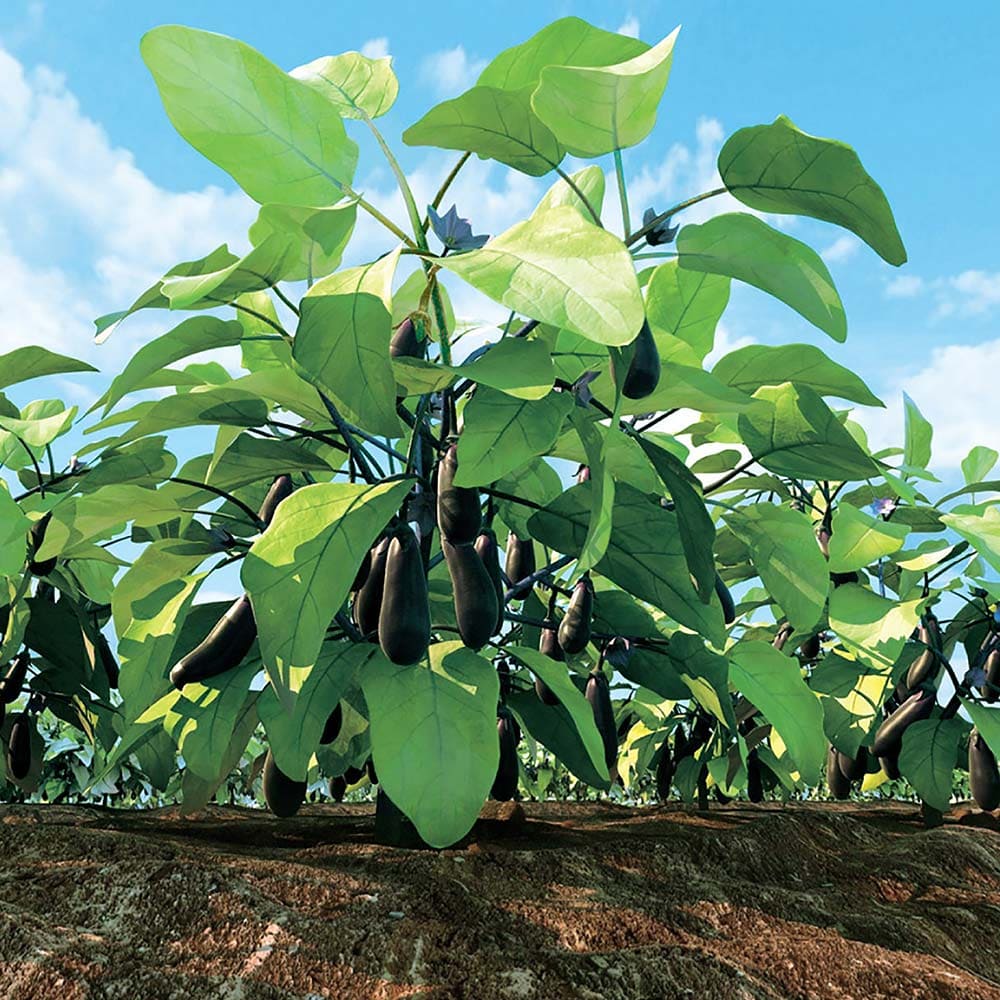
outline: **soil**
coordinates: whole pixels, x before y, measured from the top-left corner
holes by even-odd
[[[714,806],[707,815],[676,807],[628,809],[607,805],[551,803],[493,806],[463,845],[443,852],[392,849],[372,844],[373,808],[313,804],[289,821],[250,810],[217,807],[190,819],[173,810],[139,813],[84,807],[0,806],[0,997],[16,999],[229,1000],[399,998],[646,1000],[783,998],[1000,1000],[1000,824],[967,809],[947,817],[944,826],[926,830],[912,805]]]

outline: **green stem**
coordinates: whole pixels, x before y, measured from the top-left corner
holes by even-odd
[[[621,150],[617,147],[614,151],[614,159],[623,224],[624,237],[627,242],[631,234],[629,206]]]
[[[629,237],[626,241],[626,245],[632,245],[642,239],[650,232],[672,216],[694,205],[713,197],[726,193],[728,189],[724,187],[720,187],[693,197],[674,205],[665,212],[660,214]]]
[[[412,191],[402,168],[375,123],[368,115],[364,114],[363,119],[370,129],[385,157],[395,177],[401,194],[404,200],[416,241],[416,246],[422,249],[426,249],[427,245],[420,217]],[[407,244],[412,242],[406,239]]]
[[[720,478],[720,479],[704,488],[703,493],[706,495],[720,488],[753,465],[756,460],[751,455],[751,457]]]
[[[561,178],[573,191],[585,206],[592,217],[596,225],[603,228],[600,218],[589,200],[573,179],[561,168],[557,166],[556,171]]]
[[[168,481],[207,491],[231,503],[248,515],[251,523],[261,530],[265,527],[257,513],[245,503],[233,495],[209,484],[180,477],[170,477]]]
[[[407,236],[405,232],[380,211],[368,202],[348,185],[343,185],[342,189],[348,197],[352,198],[360,207],[378,221],[408,247],[416,248],[414,241]]]
[[[281,325],[260,312],[236,302],[231,302],[225,303],[221,302],[218,304],[230,305],[237,310],[248,314],[262,321],[277,331],[285,341],[290,341],[290,335]]]
[[[29,456],[36,474],[40,496],[45,498],[45,481],[39,464],[33,452],[19,436],[13,435],[18,442]]]
[[[438,209],[446,193],[462,168],[472,155],[471,152],[465,152],[460,158],[444,180],[433,200],[431,204],[434,209]],[[430,223],[429,214],[423,220],[421,228],[426,233]]]
[[[270,287],[278,297],[294,315],[299,316],[300,314],[298,307],[281,291],[279,287],[275,284]]]

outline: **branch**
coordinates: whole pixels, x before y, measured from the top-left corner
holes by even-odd
[[[703,489],[703,494],[706,495],[720,488],[737,477],[755,463],[756,459],[751,456],[749,459],[742,463],[718,480]]]
[[[207,491],[231,503],[245,513],[250,518],[250,523],[256,526],[259,530],[263,530],[266,526],[255,511],[245,503],[230,493],[205,483],[180,477],[170,477],[168,481]]]
[[[685,200],[673,206],[665,212],[658,215],[626,240],[626,245],[630,246],[636,243],[661,224],[672,216],[700,202],[724,193],[729,190],[725,187],[720,187]]]

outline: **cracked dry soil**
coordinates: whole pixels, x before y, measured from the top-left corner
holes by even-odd
[[[87,998],[218,1000],[401,998],[644,1000],[786,998],[932,998],[936,1000],[1000,1000],[1000,825],[980,814],[960,810],[938,829],[923,830],[913,807],[876,805],[717,806],[704,815],[676,806],[632,810],[608,805],[549,803],[493,806],[463,845],[444,852],[396,850],[372,844],[373,810],[367,806],[310,805],[290,821],[243,809],[216,807],[190,819],[175,811],[125,812],[86,807],[0,806],[0,996],[14,1000],[83,1000]]]

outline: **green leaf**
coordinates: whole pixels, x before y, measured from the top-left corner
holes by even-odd
[[[908,637],[918,623],[923,599],[897,603],[856,584],[846,584],[833,589],[829,603],[829,624],[846,648],[864,662],[879,670],[891,669],[901,655]]]
[[[766,717],[783,741],[803,780],[808,784],[817,784],[824,765],[827,751],[826,738],[823,731],[823,711],[819,700],[802,679],[797,661],[784,655],[767,642],[747,641],[738,643],[730,649],[730,677],[732,682]]]
[[[488,661],[458,641],[432,644],[425,662],[399,667],[380,654],[374,655],[362,673],[362,687],[370,715],[373,760],[385,793],[411,820],[423,840],[433,847],[445,848],[460,840],[472,827],[495,778],[499,757],[496,729],[496,706],[500,687],[496,673]]]
[[[70,429],[77,412],[77,406],[66,408],[60,401],[52,400],[30,402],[22,411],[20,418],[0,416],[0,427],[10,432],[31,449],[41,449],[55,440]]]
[[[716,328],[729,300],[731,280],[725,276],[683,269],[675,258],[654,268],[647,285],[646,314],[654,333],[664,333],[682,340],[693,348],[700,361],[713,349]]]
[[[725,658],[713,651],[708,649],[699,637],[678,631],[672,634],[665,654],[675,671],[697,702],[723,724],[735,731],[737,725],[729,692],[729,666]]]
[[[603,171],[597,164],[586,167],[569,175],[577,189],[582,192],[590,207],[601,217],[605,192],[605,176]],[[593,221],[593,217],[575,189],[568,184],[561,176],[548,190],[540,201],[535,212],[545,212],[554,207],[566,205],[574,208],[588,221]]]
[[[242,338],[242,327],[237,321],[226,321],[213,316],[204,315],[186,319],[170,331],[141,346],[131,358],[121,373],[114,378],[109,388],[98,402],[103,404],[105,415],[123,397],[141,386],[146,379],[170,364],[189,356],[208,350],[237,345]]]
[[[981,703],[970,698],[962,698],[962,705],[968,713],[974,725],[987,744],[994,755],[1000,755],[1000,708],[987,708]]]
[[[686,225],[676,237],[680,268],[724,275],[744,281],[780,299],[835,340],[843,343],[847,334],[846,319],[842,303],[826,266],[818,254],[805,244],[775,229],[753,216],[742,213],[731,213],[717,216],[700,225]]]
[[[511,707],[523,717],[528,731],[560,758],[580,779],[595,787],[608,789],[609,782],[602,741],[596,726],[591,706],[571,679],[565,665],[554,661],[538,650],[519,645],[512,645],[506,648],[509,654],[527,667],[548,686],[559,701],[559,706],[544,705],[533,691],[512,702]],[[527,701],[535,703],[529,707]]]
[[[555,65],[592,66],[604,66],[628,60],[648,50],[649,46],[637,39],[600,29],[577,17],[564,17],[547,25],[525,42],[505,50],[495,57],[481,73],[478,83],[510,90],[516,90],[537,85],[544,67]]]
[[[643,301],[629,253],[620,239],[584,220],[578,212],[566,205],[536,213],[490,241],[481,249],[446,258],[440,262],[479,291],[509,308],[558,327],[565,327],[590,340],[607,345],[621,345],[631,342],[638,334],[644,318]]]
[[[279,698],[288,706],[297,668],[310,668],[317,660],[327,627],[347,596],[357,568],[380,531],[399,508],[412,483],[406,480],[370,485],[343,483],[321,483],[300,488],[280,505],[271,524],[246,554],[241,573],[242,584],[250,595],[259,632],[262,659]]]
[[[644,437],[640,437],[638,443],[654,468],[674,503],[686,561],[697,590],[703,602],[708,603],[714,590],[716,573],[713,549],[715,534],[715,525],[703,501],[700,482],[675,455]]]
[[[357,211],[357,202],[349,201],[327,208],[314,208],[273,204],[262,206],[257,219],[250,227],[249,238],[255,247],[263,247],[274,236],[292,237],[296,242],[282,261],[281,279],[286,281],[313,280],[323,277],[335,271],[339,265],[355,226]],[[273,332],[268,327],[263,332]]]
[[[616,492],[611,539],[606,554],[595,567],[599,572],[633,595],[654,605],[680,623],[704,635],[714,645],[721,646],[725,635],[719,601],[714,596],[711,605],[703,605],[691,582],[675,513],[665,509],[626,483],[619,483]],[[590,483],[571,488],[528,520],[532,536],[560,553],[578,554],[586,538],[590,517]]]
[[[867,514],[847,503],[840,501],[832,519],[832,536],[829,543],[829,568],[831,572],[849,572],[864,568],[882,557],[891,555],[901,549],[910,530],[908,526],[885,521]]]
[[[392,68],[392,56],[370,58],[356,51],[350,51],[334,56],[323,57],[292,70],[289,75],[305,83],[321,94],[345,117],[358,119],[377,118],[390,110],[398,96],[398,81]]]
[[[727,513],[724,520],[738,537],[750,547],[754,567],[771,595],[780,606],[796,630],[804,632],[814,628],[822,617],[829,587],[829,575],[826,561],[817,544],[810,519],[807,515],[790,508],[767,503],[758,503],[739,507],[739,512]]]
[[[475,86],[458,97],[438,104],[403,133],[403,141],[408,145],[472,151],[484,159],[492,159],[532,176],[541,176],[557,168],[565,154],[565,150],[550,130],[532,110],[529,91],[511,91],[485,86]]]
[[[315,206],[335,203],[353,178],[358,152],[357,145],[348,138],[338,110],[308,85],[289,76],[250,46],[225,36],[169,24],[149,31],[140,42],[141,54],[155,80],[169,118],[183,138],[232,177],[257,202]]]
[[[754,344],[730,352],[718,361],[713,369],[713,375],[725,383],[750,394],[763,386],[774,386],[786,382],[808,386],[821,396],[833,396],[870,406],[885,406],[856,374],[833,361],[817,347],[806,344],[791,344],[776,346]]]
[[[940,718],[918,721],[907,727],[903,734],[899,763],[900,770],[925,803],[942,812],[949,810],[951,800],[954,770],[957,763],[959,743],[965,733],[966,725],[962,720],[954,717],[948,719]]]
[[[285,440],[280,441],[241,434],[227,449],[208,474],[206,480],[209,484],[230,492],[260,481],[268,480],[283,473],[291,474],[298,471],[330,471],[327,463],[305,445]]]
[[[856,758],[860,745],[866,741],[872,730],[882,718],[881,707],[894,686],[892,665],[873,666],[870,661],[850,659],[835,650],[814,669],[810,679],[810,686],[820,697],[824,713],[824,729],[828,739],[838,750]]]
[[[655,46],[623,62],[595,67],[549,65],[541,70],[539,83],[530,100],[534,111],[571,153],[584,157],[594,157],[639,144],[655,126],[657,107],[668,82],[678,28]]]
[[[879,475],[879,466],[858,444],[819,395],[809,387],[787,384],[759,389],[754,396],[772,405],[739,414],[738,425],[741,437],[755,459],[772,472],[797,478],[859,480]]]
[[[465,408],[463,428],[458,440],[458,471],[455,478],[456,485],[469,486],[486,485],[513,471],[533,458],[548,453],[559,435],[563,421],[575,404],[570,393],[551,393],[543,399],[535,400],[518,399],[487,387],[480,387]]]
[[[497,490],[543,507],[561,494],[563,488],[558,473],[541,458],[528,463],[498,481],[496,485]],[[533,509],[527,506],[498,498],[496,502],[498,514],[505,524],[521,538],[531,537],[528,521]]]
[[[487,352],[475,360],[454,369],[455,374],[521,399],[536,400],[549,395],[554,381],[554,372],[551,355],[543,340],[506,338],[492,345]]]
[[[763,212],[804,215],[839,225],[855,233],[891,265],[902,265],[907,257],[888,202],[882,190],[864,169],[855,151],[844,143],[811,135],[799,129],[783,114],[770,124],[741,129],[728,139],[719,154],[718,165],[723,182],[735,197],[749,206]]]
[[[0,578],[5,577],[10,578],[20,573],[24,565],[26,556],[26,535],[31,523],[11,496],[6,483],[0,482]],[[0,589],[0,597],[5,605],[4,589]]]
[[[698,367],[663,361],[661,365],[661,376],[656,389],[648,396],[640,400],[624,399],[623,412],[627,414],[636,413],[650,413],[669,409],[684,408],[712,414],[737,413],[755,408],[754,400],[744,392],[726,385],[710,373]],[[606,387],[610,380],[603,377],[592,384],[592,391],[599,396],[606,396]]]
[[[903,461],[906,467],[924,469],[930,464],[933,427],[922,415],[914,402],[907,394],[903,393],[905,423],[904,454]]]
[[[348,420],[375,434],[393,437],[400,435],[400,426],[396,411],[396,385],[389,353],[391,306],[391,286],[399,255],[399,247],[376,262],[333,274],[314,285],[301,301],[301,313],[292,354],[305,377],[333,399]]]
[[[995,570],[1000,571],[1000,508],[993,506],[958,505],[951,513],[941,515],[940,519],[946,526],[968,541],[982,558]]]
[[[344,641],[325,644],[313,668],[295,668],[304,675],[304,679],[293,678],[289,687],[297,691],[293,703],[293,709],[289,712],[271,688],[265,690],[257,706],[268,740],[268,746],[279,769],[294,781],[306,781],[310,760],[319,744],[327,720],[348,689],[354,685],[358,672],[377,653],[377,646]]]
[[[94,367],[82,361],[52,352],[40,346],[25,346],[14,350],[0,356],[0,389],[41,377],[59,374],[98,371]]]
[[[986,446],[975,446],[969,452],[966,458],[962,460],[961,466],[966,484],[973,484],[982,481],[994,467],[1000,457],[1000,452]]]

